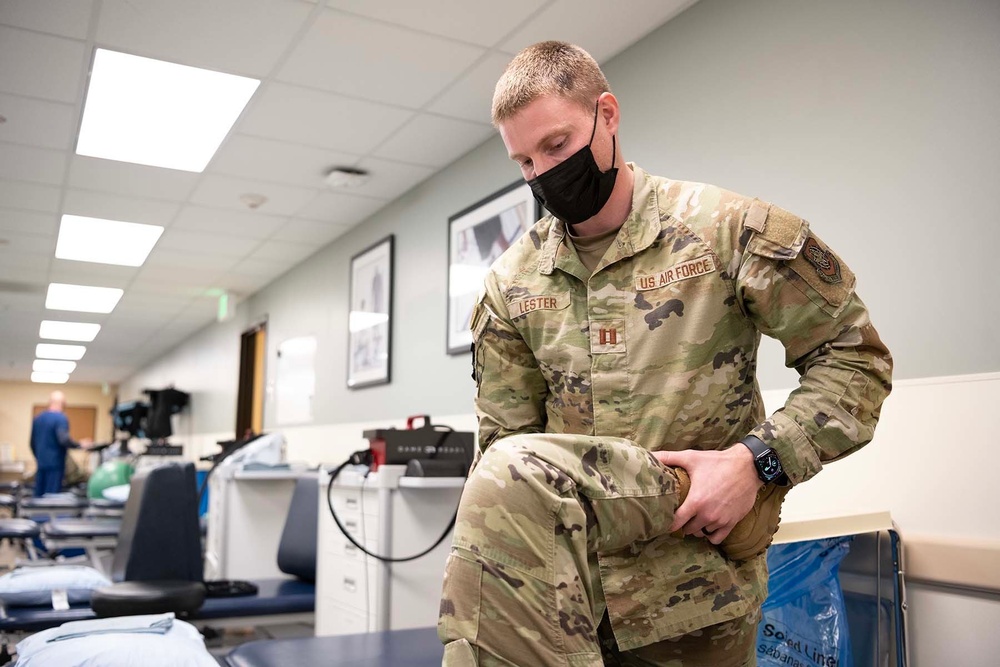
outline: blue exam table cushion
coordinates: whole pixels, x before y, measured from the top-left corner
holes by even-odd
[[[75,509],[80,509],[85,508],[90,504],[86,499],[72,494],[48,494],[40,497],[27,498],[21,501],[21,505],[22,509],[40,509],[44,510]]]
[[[219,667],[205,647],[203,637],[192,625],[176,619],[173,613],[71,622],[29,637],[17,645],[18,667],[42,667],[54,665],[99,665],[103,667]]]
[[[259,590],[256,596],[206,599],[199,610],[190,615],[189,620],[228,618],[246,618],[250,620],[257,616],[315,612],[315,585],[291,579],[254,580]],[[83,604],[73,604],[70,609],[59,611],[52,609],[48,598],[42,607],[18,607],[7,609],[0,619],[0,632],[35,632],[55,627],[67,622],[93,619],[97,616],[90,606],[89,601]]]
[[[272,667],[276,665],[293,665],[297,667],[440,667],[443,656],[443,646],[438,637],[436,627],[339,636],[297,639],[253,641],[235,648],[226,658],[228,667]]]
[[[10,538],[15,539],[37,537],[41,531],[38,523],[30,519],[20,518],[10,518],[8,519],[0,519],[0,538]]]
[[[116,537],[119,533],[122,523],[120,519],[60,519],[55,521],[44,523],[43,532],[46,537],[67,539],[72,538]]]
[[[315,585],[295,579],[266,579],[252,581],[258,588],[257,595],[226,597],[206,598],[202,606],[192,617],[199,619],[261,616],[297,613],[312,613],[315,609]]]
[[[0,577],[0,597],[7,606],[34,606],[51,605],[52,590],[65,590],[70,604],[82,603],[90,600],[93,589],[111,585],[110,579],[92,567],[72,565],[59,565],[18,568]]]

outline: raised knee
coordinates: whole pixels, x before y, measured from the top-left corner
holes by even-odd
[[[563,493],[573,486],[571,479],[557,461],[547,454],[546,447],[552,448],[552,443],[546,441],[547,435],[526,434],[507,437],[491,445],[483,455],[467,484],[467,492],[470,485],[484,485],[491,489],[500,489],[521,487],[547,493]]]

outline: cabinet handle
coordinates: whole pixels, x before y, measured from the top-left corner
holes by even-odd
[[[358,552],[357,548],[352,544],[348,543],[344,545],[344,549],[345,555],[353,556]]]
[[[357,530],[358,526],[357,522],[352,520],[345,520],[344,523],[345,527],[352,530]]]
[[[348,578],[346,576],[343,580],[343,585],[344,589],[350,592],[354,592],[357,590],[357,586],[356,581],[352,578]]]
[[[356,509],[359,504],[357,498],[349,497],[345,499],[345,505],[350,509]]]

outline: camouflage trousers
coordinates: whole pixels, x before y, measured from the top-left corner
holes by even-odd
[[[545,434],[511,435],[489,447],[469,477],[460,503],[451,552],[446,566],[438,629],[445,646],[444,667],[585,667],[611,665],[744,667],[755,665],[753,649],[759,612],[673,639],[629,651],[618,651],[609,625],[599,623],[606,609],[596,554],[655,538],[667,533],[679,502],[676,476],[643,448],[622,438]]]

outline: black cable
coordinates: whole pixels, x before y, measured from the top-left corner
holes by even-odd
[[[405,562],[418,559],[428,554],[441,544],[451,532],[457,520],[458,508],[457,508],[443,534],[428,548],[421,552],[411,556],[396,558],[373,553],[357,542],[349,533],[340,521],[333,507],[331,495],[334,482],[341,472],[349,465],[371,465],[372,454],[370,450],[361,450],[354,453],[343,463],[338,466],[333,472],[328,483],[326,495],[327,503],[331,515],[343,535],[356,547],[367,555],[384,562]],[[434,447],[434,456],[447,437],[454,430],[444,425],[442,436]],[[363,515],[361,520],[365,521]]]

